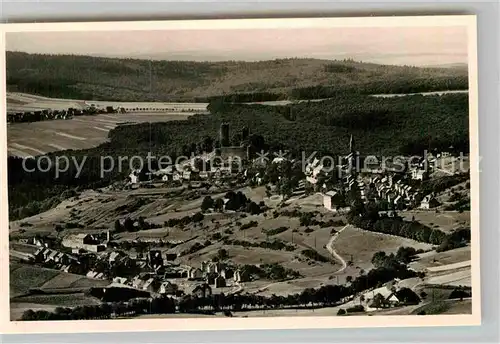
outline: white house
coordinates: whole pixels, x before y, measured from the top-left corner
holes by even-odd
[[[177,292],[178,288],[178,286],[168,281],[166,281],[161,284],[158,292],[161,294],[165,294],[167,295],[174,294]]]
[[[137,184],[139,180],[138,181],[138,176],[136,172],[134,171],[132,171],[129,175],[130,183],[133,184]]]
[[[235,271],[234,274],[233,278],[235,282],[246,282],[250,280],[248,273],[246,271],[238,269],[238,270]]]
[[[439,205],[439,203],[435,198],[433,195],[428,195],[426,196],[425,196],[421,203],[420,208],[423,209],[430,209],[435,207]]]
[[[413,180],[419,180],[423,181],[423,180],[427,179],[428,175],[427,171],[426,171],[422,169],[413,169],[411,172],[411,176]]]
[[[335,211],[338,205],[341,205],[341,200],[342,198],[338,192],[331,190],[333,191],[329,191],[323,195],[323,204],[325,208],[331,211]]]
[[[196,268],[191,268],[188,272],[188,278],[191,279],[199,279],[203,278],[203,273],[200,269]]]
[[[226,287],[226,282],[225,278],[219,275],[215,279],[215,288],[221,288]]]
[[[114,283],[125,284],[127,283],[128,279],[124,277],[117,277],[113,278],[113,280]]]

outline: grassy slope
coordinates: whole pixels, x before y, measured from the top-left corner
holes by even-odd
[[[30,288],[52,289],[85,288],[93,286],[100,286],[109,284],[109,281],[96,280],[92,280],[80,275],[70,274],[56,270],[43,268],[15,263],[17,264],[10,264],[10,297],[16,297],[28,293]]]
[[[350,61],[334,61],[314,59],[287,59],[253,62],[231,61],[215,62],[167,61],[150,61],[144,60],[62,55],[45,55],[7,52],[7,70],[8,90],[40,94],[51,97],[138,101],[164,100],[192,100],[196,98],[232,93],[251,92],[266,92],[283,93],[292,89],[319,85],[326,86],[345,86],[362,85],[367,82],[384,83],[398,83],[409,79],[416,80],[463,78],[467,76],[467,71],[462,69],[438,68],[422,68],[380,65]]]

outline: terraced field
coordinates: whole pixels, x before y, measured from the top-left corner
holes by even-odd
[[[10,263],[10,275],[9,279],[10,285],[10,297],[13,298],[28,294],[31,288],[36,288],[48,290],[58,290],[83,289],[95,286],[104,286],[109,284],[109,281],[90,279],[84,276],[66,273],[56,270],[43,268],[22,264]]]
[[[7,101],[9,111],[30,111],[46,109],[52,109],[83,108],[91,103],[102,108],[108,106],[129,108],[134,111],[121,114],[103,114],[92,116],[78,116],[68,120],[55,120],[27,123],[12,123],[8,125],[8,154],[21,157],[41,155],[51,152],[70,149],[76,150],[89,148],[99,145],[107,140],[109,131],[119,125],[149,122],[162,122],[185,119],[195,113],[199,113],[206,110],[207,103],[138,103],[96,102],[77,100],[56,99],[18,93],[8,94]]]

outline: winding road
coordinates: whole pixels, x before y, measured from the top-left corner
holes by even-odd
[[[341,229],[332,236],[326,246],[326,248],[330,253],[334,257],[341,262],[342,266],[341,268],[334,273],[335,274],[333,275],[342,273],[347,267],[347,263],[343,257],[338,254],[334,249],[333,245],[339,234],[348,227],[351,226],[348,224]]]
[[[334,250],[333,245],[339,234],[348,227],[351,226],[348,224],[341,229],[332,236],[325,247],[330,253],[334,258],[340,261],[342,265],[341,268],[334,272],[333,275],[342,274],[347,267],[347,263],[343,257],[341,256]],[[266,290],[270,287],[279,284],[284,283],[286,282],[281,281],[279,282],[275,282],[258,289],[258,290],[253,293],[256,294]],[[318,277],[320,276],[316,276],[314,277]]]

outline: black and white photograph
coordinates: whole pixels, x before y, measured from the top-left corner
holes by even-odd
[[[8,297],[10,324],[19,331],[63,331],[60,321],[79,331],[79,326],[109,326],[126,331],[148,325],[159,329],[196,327],[198,322],[219,328],[283,326],[287,328],[353,326],[379,322],[379,326],[425,324],[480,324],[479,233],[476,31],[474,15],[455,16],[230,20],[80,23],[3,24],[5,87],[2,91],[3,168],[7,173],[2,196],[3,260],[9,262],[1,292]]]

